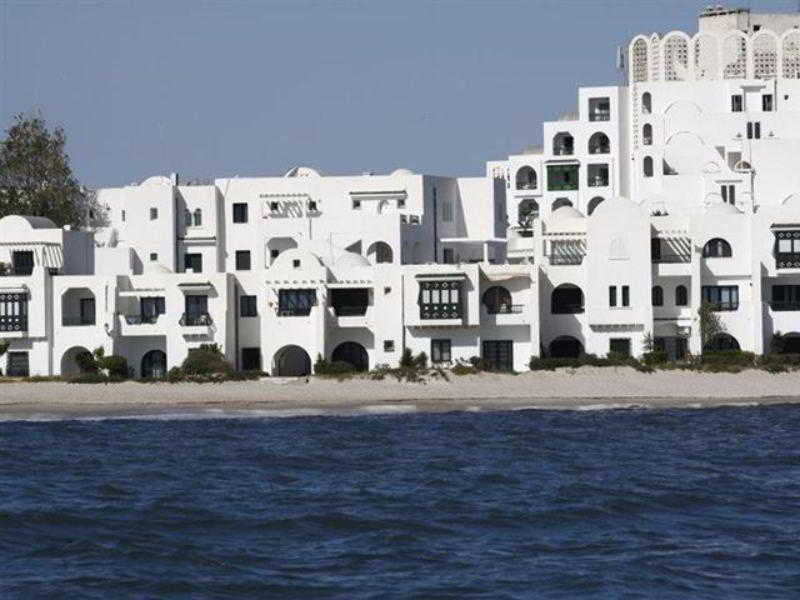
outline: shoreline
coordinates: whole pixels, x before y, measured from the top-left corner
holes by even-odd
[[[478,375],[451,376],[449,381],[429,379],[424,384],[357,378],[340,381],[315,377],[294,380],[265,378],[261,380],[212,384],[182,383],[177,384],[128,382],[105,384],[71,384],[63,382],[7,382],[0,384],[0,420],[51,420],[105,418],[190,418],[372,414],[394,414],[420,412],[531,410],[562,410],[700,408],[800,403],[800,376],[791,373],[771,374],[753,370],[735,374],[676,371],[641,373],[627,367],[583,367],[550,372],[527,372],[515,375],[486,373]]]

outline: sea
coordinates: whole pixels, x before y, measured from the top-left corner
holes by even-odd
[[[0,599],[174,599],[478,599],[568,598],[781,599],[800,597],[800,406],[775,405],[681,410],[524,410],[501,412],[362,414],[177,414],[122,418],[6,420],[0,423]]]

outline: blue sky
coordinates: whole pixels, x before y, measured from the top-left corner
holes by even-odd
[[[695,29],[696,14],[710,1],[683,0],[375,1],[367,2],[239,1],[193,2],[0,0],[0,124],[5,131],[15,113],[41,110],[50,122],[64,125],[69,139],[68,150],[80,180],[90,186],[122,185],[155,174],[177,171],[183,178],[281,174],[295,164],[307,164],[329,174],[389,171],[400,166],[446,176],[482,174],[485,160],[501,158],[541,139],[541,122],[575,109],[577,86],[621,83],[615,64],[615,48],[637,32]],[[796,11],[797,0],[751,0],[753,11]]]

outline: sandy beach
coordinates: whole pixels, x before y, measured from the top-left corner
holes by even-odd
[[[174,414],[179,415],[259,414],[280,416],[340,413],[439,412],[465,410],[511,410],[529,408],[566,409],[700,407],[800,402],[800,376],[791,373],[774,375],[761,371],[751,371],[734,374],[714,374],[680,371],[640,373],[626,367],[614,368],[583,367],[552,372],[529,372],[516,375],[484,374],[429,380],[425,383],[407,383],[388,378],[380,382],[361,378],[342,381],[327,379],[274,379],[216,384],[182,384],[128,382],[116,384],[81,385],[58,382],[29,383],[11,382],[0,384],[0,419],[118,417]]]

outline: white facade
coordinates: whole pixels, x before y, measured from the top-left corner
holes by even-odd
[[[714,9],[701,15],[697,34],[640,35],[631,40],[626,55],[628,86],[580,88],[577,112],[543,124],[544,146],[488,163],[485,177],[456,178],[417,174],[401,168],[387,175],[325,176],[308,167],[296,167],[281,177],[236,177],[183,186],[176,176],[151,178],[140,184],[98,191],[98,202],[108,208],[110,227],[93,233],[61,230],[41,218],[10,217],[0,220],[0,263],[8,263],[0,277],[0,336],[11,343],[0,363],[5,372],[50,375],[75,372],[75,354],[98,347],[126,357],[137,376],[157,375],[182,362],[192,347],[216,342],[237,369],[260,369],[278,375],[305,375],[317,356],[350,362],[361,368],[397,364],[405,347],[446,365],[479,356],[501,368],[525,369],[531,356],[618,352],[641,355],[648,333],[673,356],[703,351],[696,313],[703,300],[715,305],[728,333],[710,344],[766,353],[774,333],[792,334],[792,352],[800,345],[800,15],[763,15]]]

